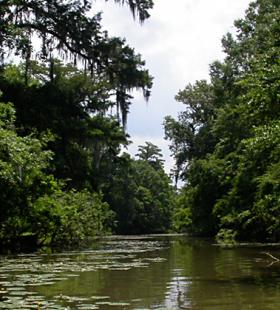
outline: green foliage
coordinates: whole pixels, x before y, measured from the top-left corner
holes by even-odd
[[[8,129],[13,130],[13,128],[15,120],[15,111],[12,104],[10,103],[5,104],[1,103],[0,104],[0,128],[3,129],[10,130]]]
[[[218,243],[225,244],[232,244],[236,243],[236,238],[237,232],[230,229],[221,229],[218,233],[216,237],[216,241],[217,239]]]
[[[0,103],[0,117],[1,121],[0,132],[0,209],[1,213],[0,224],[0,241],[6,243],[13,242],[22,236],[28,234],[35,236],[41,244],[63,245],[77,243],[88,237],[92,237],[102,233],[108,232],[113,223],[114,216],[107,203],[102,202],[102,195],[85,191],[77,192],[73,190],[68,192],[62,191],[61,186],[51,175],[46,174],[46,170],[52,157],[52,152],[44,149],[50,139],[49,135],[41,138],[40,140],[31,136],[19,137],[14,129],[15,112],[12,105]]]
[[[257,189],[256,197],[253,210],[253,216],[248,223],[248,225],[257,224],[261,226],[265,234],[269,239],[274,240],[279,240],[280,236],[280,193],[280,163],[270,165],[266,173],[258,178]]]
[[[265,236],[266,238],[277,239],[279,235],[278,230],[278,226],[274,223],[277,222],[279,205],[279,190],[277,177],[279,173],[280,143],[279,137],[280,131],[279,121],[274,121],[269,125],[265,125],[254,129],[254,137],[243,140],[240,146],[239,162],[236,173],[232,180],[232,186],[229,192],[217,202],[214,211],[221,221],[221,227],[229,227],[237,231],[240,237],[244,238],[249,232],[252,238],[259,239]]]
[[[139,54],[135,54],[134,49],[129,47],[124,40],[116,37],[109,37],[107,32],[102,30],[101,23],[101,13],[89,17],[92,6],[90,1],[24,1],[10,1],[1,2],[0,19],[1,26],[0,43],[0,60],[4,64],[8,55],[12,53],[19,55],[24,62],[22,78],[25,85],[30,85],[30,77],[34,69],[38,69],[33,60],[39,60],[49,65],[48,75],[50,81],[53,81],[55,73],[55,61],[53,57],[54,52],[63,62],[67,61],[76,66],[77,64],[85,68],[92,83],[96,84],[96,81],[109,85],[110,96],[114,97],[117,110],[121,112],[123,124],[125,126],[132,97],[130,93],[132,89],[142,89],[145,100],[149,98],[152,83],[152,79],[147,70],[143,68],[145,63]],[[153,2],[149,0],[138,0],[136,1],[114,1],[122,4],[127,3],[130,7],[134,16],[138,16],[141,22],[149,17],[148,10],[153,7]],[[34,37],[41,41],[41,46],[39,50],[35,48]]]
[[[214,140],[213,134],[210,130],[210,126],[215,116],[215,107],[213,99],[213,87],[203,80],[195,82],[195,85],[187,85],[184,90],[179,92],[175,99],[186,106],[185,111],[181,112],[178,117],[178,122],[169,116],[166,117],[164,122],[165,132],[165,138],[171,141],[170,149],[176,161],[176,166],[174,170],[174,173],[176,184],[180,176],[183,180],[184,179],[189,167],[189,162],[194,158],[201,158],[213,150]]]
[[[147,162],[151,165],[156,169],[163,169],[163,163],[164,161],[162,159],[163,156],[160,149],[157,146],[150,142],[145,142],[145,145],[141,146],[138,147],[138,152],[136,155],[139,159]]]
[[[54,153],[54,166],[52,172],[57,177],[69,180],[68,185],[77,188],[91,187],[95,189],[99,186],[101,175],[106,175],[101,171],[101,166],[106,167],[120,151],[120,145],[127,145],[127,136],[119,122],[115,117],[107,115],[107,110],[113,107],[114,103],[110,99],[110,87],[108,83],[102,83],[92,84],[91,78],[86,74],[70,65],[65,66],[58,62],[53,65],[53,80],[49,82],[46,67],[34,62],[35,68],[32,72],[31,85],[25,85],[22,79],[15,79],[12,71],[17,70],[17,77],[24,76],[21,67],[9,66],[5,69],[2,80],[3,98],[14,102],[17,112],[17,125],[21,134],[25,135],[33,132],[34,128],[41,133],[50,129],[57,139],[48,145]]]
[[[150,163],[149,159],[145,160],[142,159],[136,160],[131,159],[128,154],[123,154],[118,163],[113,173],[112,178],[108,184],[108,188],[104,188],[105,198],[116,213],[118,222],[117,231],[119,233],[131,234],[148,233],[155,233],[166,232],[170,227],[170,219],[174,204],[175,194],[168,177],[161,166],[154,165],[154,162]],[[139,146],[139,151],[143,149]]]
[[[89,1],[47,1],[3,0],[0,7],[0,58],[1,64],[0,79],[2,101],[14,103],[0,104],[0,244],[17,243],[22,236],[30,236],[40,244],[65,245],[81,242],[87,238],[114,230],[118,232],[135,233],[163,232],[168,230],[175,197],[169,178],[164,172],[161,150],[151,143],[139,147],[139,160],[132,159],[126,154],[120,155],[123,146],[130,144],[125,129],[132,97],[131,90],[142,90],[145,100],[149,98],[152,85],[152,78],[144,67],[145,63],[140,56],[120,38],[109,37],[107,32],[102,30],[100,13],[90,16],[94,5]],[[122,5],[127,4],[141,23],[149,16],[149,11],[153,6],[153,0],[116,1]],[[22,62],[18,65],[13,64],[6,55],[18,56]],[[41,43],[39,48],[35,47],[34,38]]]
[[[52,152],[43,149],[50,137],[42,137],[40,140],[31,136],[20,137],[16,133],[14,129],[15,112],[12,105],[0,103],[0,117],[1,121],[0,130],[0,212],[0,238],[18,235],[24,231],[26,223],[26,216],[28,216],[28,201],[36,198],[40,193],[41,183],[46,180],[45,170],[52,156]]]
[[[179,193],[175,201],[175,205],[172,216],[172,228],[176,231],[186,232],[190,230],[192,225],[192,212],[190,207],[192,203],[188,200],[191,200],[191,194],[189,191],[189,189],[183,188]]]
[[[31,206],[31,225],[30,229],[32,233],[36,235],[39,241],[44,244],[66,246],[69,244],[78,244],[86,240],[86,238],[110,232],[110,228],[114,219],[114,214],[110,209],[108,204],[102,201],[102,195],[94,193],[92,194],[87,191],[76,192],[76,191],[65,192],[58,190],[50,195],[45,195],[37,199]]]
[[[172,201],[174,197],[168,176],[164,173],[163,169],[159,170],[158,167],[155,168],[145,161],[140,160],[134,162],[135,176],[134,176],[137,187],[136,195],[137,203],[135,209],[134,223],[133,224],[135,231],[140,233],[147,232],[145,233],[154,232],[164,232],[168,230],[170,226],[170,217],[174,202]]]
[[[228,33],[223,39],[223,45],[226,56],[224,63],[216,62],[210,66],[211,85],[207,86],[204,81],[198,82],[193,86],[189,84],[184,91],[178,92],[177,100],[186,104],[186,110],[180,114],[178,120],[166,118],[165,124],[166,136],[171,142],[171,148],[182,180],[186,181],[185,188],[180,192],[173,225],[178,229],[187,229],[195,233],[211,235],[218,233],[218,239],[234,240],[232,239],[279,240],[279,144],[279,110],[279,67],[279,1],[270,1],[258,0],[251,3],[244,19],[235,22],[237,33],[236,38]]]
[[[26,57],[30,57],[33,50],[31,39],[31,35],[36,33],[41,42],[41,56],[46,57],[50,55],[54,49],[58,49],[66,56],[80,57],[85,60],[90,64],[97,64],[98,60],[102,62],[106,60],[106,52],[109,44],[107,34],[102,32],[100,22],[101,18],[99,13],[92,17],[87,16],[92,7],[91,1],[47,1],[3,0],[1,4],[0,17],[2,27],[1,31],[0,42],[1,52],[5,55],[5,48],[12,49]],[[121,4],[128,3],[134,16],[137,15],[142,23],[149,16],[148,10],[153,7],[153,2],[150,0],[125,1],[120,0],[116,1]]]
[[[149,99],[152,80],[141,57],[120,38],[109,37],[107,32],[102,30],[100,13],[90,16],[94,5],[89,1],[24,1],[9,1],[3,0],[0,9],[0,58],[1,64],[0,87],[4,102],[13,102],[15,110],[11,104],[0,105],[0,212],[0,243],[11,243],[25,235],[31,236],[41,244],[62,245],[78,243],[89,237],[108,232],[113,229],[118,232],[135,233],[162,232],[170,228],[170,217],[173,204],[174,192],[169,178],[164,172],[161,150],[150,142],[139,149],[139,160],[135,160],[126,155],[120,155],[121,149],[129,143],[125,128],[132,97],[131,90],[142,90],[145,99]],[[149,11],[153,6],[153,0],[116,1],[122,5],[127,4],[141,23],[149,16]],[[9,62],[7,55],[16,55],[23,61],[18,65]],[[42,46],[36,48],[34,42],[34,37]]]

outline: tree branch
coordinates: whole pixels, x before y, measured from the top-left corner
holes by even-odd
[[[280,259],[279,259],[271,254],[267,252],[262,252],[271,258],[276,261],[280,261]]]
[[[79,55],[83,58],[87,60],[93,60],[88,55],[78,50],[73,47],[61,36],[56,32],[52,30],[46,28],[42,26],[37,25],[30,23],[21,23],[15,25],[20,28],[33,29],[38,31],[42,33],[47,33],[53,36],[61,42],[62,42],[62,44],[66,46],[66,47],[71,53]]]

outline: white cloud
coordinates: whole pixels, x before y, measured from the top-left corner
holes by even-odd
[[[154,0],[154,8],[151,12],[151,17],[142,26],[136,21],[134,22],[128,8],[118,6],[112,1],[106,2],[99,0],[94,5],[95,11],[104,10],[104,28],[108,30],[110,34],[126,38],[129,45],[135,48],[136,52],[141,54],[146,62],[146,66],[154,77],[154,85],[150,102],[146,104],[141,96],[137,95],[131,108],[131,112],[128,119],[128,131],[136,145],[142,144],[146,141],[150,141],[163,149],[168,162],[166,166],[170,166],[170,158],[167,143],[163,138],[163,132],[162,125],[164,116],[171,115],[176,117],[183,106],[174,101],[174,97],[180,89],[184,88],[188,83],[192,83],[196,80],[208,78],[209,65],[212,61],[223,58],[221,39],[226,33],[234,31],[233,23],[235,19],[243,17],[250,0],[175,0]],[[131,153],[136,147],[130,146]]]

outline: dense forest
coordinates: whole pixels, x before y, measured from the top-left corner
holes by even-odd
[[[170,141],[170,148],[176,161],[174,172],[176,180],[181,179],[184,184],[177,201],[174,222],[176,229],[191,231],[198,235],[211,236],[216,235],[220,239],[232,240],[237,239],[266,240],[279,241],[280,235],[280,86],[280,2],[276,0],[257,0],[249,5],[244,19],[235,20],[236,34],[225,34],[222,40],[222,44],[225,57],[224,61],[216,61],[210,65],[210,81],[198,81],[192,85],[188,85],[178,93],[175,99],[185,105],[185,110],[179,114],[178,119],[166,117],[164,122],[166,138]]]
[[[161,150],[150,142],[140,146],[137,156],[133,158],[125,152],[125,147],[130,143],[126,128],[127,116],[132,99],[131,93],[133,89],[143,90],[144,99],[148,100],[152,84],[152,78],[144,67],[145,63],[123,39],[109,36],[101,25],[101,15],[95,12],[91,1],[63,1],[7,0],[0,3],[0,54],[1,58],[0,81],[1,98],[0,111],[0,242],[4,247],[30,239],[37,244],[62,245],[81,243],[86,238],[111,232],[115,233],[130,234],[163,232],[170,228],[171,211],[175,193],[170,179],[164,171]],[[129,5],[134,18],[141,23],[148,17],[153,4],[150,0],[115,1],[122,5]]]
[[[152,86],[152,79],[141,57],[122,38],[112,37],[102,28],[101,14],[94,11],[94,1],[66,0],[2,0],[0,8],[0,245],[8,247],[29,239],[37,245],[62,245],[79,244],[89,237],[109,233],[128,234],[159,233],[171,231],[187,232],[202,236],[216,236],[220,239],[280,240],[280,120],[279,96],[280,76],[280,4],[278,0],[257,0],[251,3],[244,18],[235,22],[236,34],[226,34],[222,41],[225,58],[210,65],[210,81],[198,81],[179,92],[175,99],[185,105],[185,110],[180,113],[177,120],[167,115],[164,121],[165,135],[176,163],[172,172],[176,185],[179,180],[184,185],[178,190],[172,183],[171,177],[166,174],[160,148],[150,142],[140,145],[135,159],[124,150],[131,141],[126,129],[133,90],[142,90],[145,101],[149,99]],[[116,5],[128,5],[136,22],[144,23],[153,5],[152,0],[115,0]]]

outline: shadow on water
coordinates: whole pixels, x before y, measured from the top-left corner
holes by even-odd
[[[109,309],[233,309],[280,309],[280,264],[275,262],[272,265],[271,259],[263,253],[268,252],[277,257],[279,246],[265,245],[240,245],[225,248],[215,245],[212,240],[191,238],[182,235],[178,236],[138,236],[129,237],[121,236],[102,239],[92,247],[82,251],[44,254],[32,254],[12,256],[0,256],[0,309],[35,309],[62,310]]]

